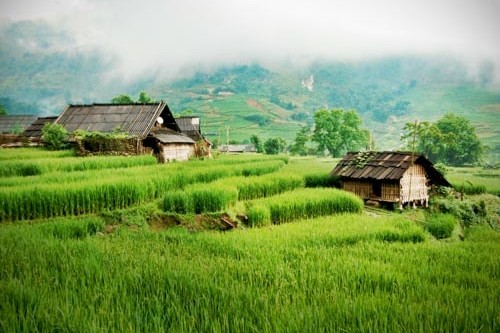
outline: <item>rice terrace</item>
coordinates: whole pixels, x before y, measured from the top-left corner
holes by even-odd
[[[213,158],[161,164],[152,156],[106,156],[76,157],[73,150],[50,151],[40,148],[0,149],[0,332],[400,332],[497,332],[500,326],[499,299],[499,171],[479,168],[449,168],[448,179],[464,197],[459,201],[451,191],[431,197],[429,208],[385,210],[365,207],[360,197],[333,187],[335,180],[328,177],[338,159],[255,154],[219,155]],[[476,195],[471,183],[480,185]]]

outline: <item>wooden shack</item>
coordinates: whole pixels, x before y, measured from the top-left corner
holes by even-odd
[[[96,150],[96,153],[121,153],[114,150],[127,150],[122,153],[131,154],[143,154],[154,153],[160,162],[166,162],[174,160],[183,161],[195,155],[195,142],[182,132],[166,103],[162,101],[153,103],[111,104],[69,105],[54,122],[63,126],[71,133],[80,130],[88,132],[108,133],[117,132],[128,134],[128,138],[124,140],[123,144],[101,144],[97,143],[85,145],[84,150]]]
[[[180,117],[176,117],[175,120],[179,127],[181,132],[186,135],[190,138],[195,142],[195,150],[196,156],[200,156],[211,157],[212,155],[211,153],[212,143],[208,140],[202,135],[200,116],[182,116]]]
[[[364,199],[386,203],[397,203],[401,209],[405,204],[428,206],[430,188],[435,185],[444,186],[451,186],[439,171],[435,168],[431,162],[422,155],[405,152],[349,152],[337,165],[330,174],[340,178],[342,189],[352,192]]]
[[[18,147],[31,145],[31,142],[25,137],[21,134],[37,119],[37,116],[29,115],[0,115],[0,147]]]

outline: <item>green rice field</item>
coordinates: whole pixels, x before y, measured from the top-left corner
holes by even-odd
[[[210,159],[158,165],[146,156],[77,158],[70,152],[50,152],[34,149],[6,150],[0,151],[0,332],[498,332],[500,325],[500,259],[500,239],[498,230],[488,225],[477,224],[464,229],[457,219],[451,237],[436,237],[429,233],[427,212],[419,209],[400,212],[365,209],[360,199],[342,190],[319,186],[337,160],[259,155],[224,155]],[[238,226],[230,231],[220,231],[216,226],[222,216]],[[482,170],[464,170],[463,177],[475,184]],[[489,194],[481,194],[494,204],[499,198]],[[494,193],[491,181],[485,183],[487,192]],[[453,169],[450,179],[454,182],[458,170]],[[455,221],[453,215],[444,215],[449,223]]]

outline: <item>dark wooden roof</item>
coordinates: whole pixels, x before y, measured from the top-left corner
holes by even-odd
[[[200,118],[197,116],[182,116],[184,117],[179,117],[175,118],[176,121],[182,133],[186,134],[187,135],[192,139],[196,141],[203,139],[200,128]]]
[[[34,122],[37,118],[37,116],[31,115],[0,115],[0,134],[10,134],[14,131],[20,130],[22,132]]]
[[[94,131],[109,133],[117,129],[130,135],[144,138],[148,135],[155,124],[158,117],[163,117],[163,126],[179,131],[179,128],[166,103],[162,101],[157,103],[137,104],[103,104],[81,105],[71,105],[66,108],[55,122],[62,125],[70,132],[74,132],[75,130]]]
[[[414,154],[412,159],[412,154],[408,152],[349,152],[337,165],[330,174],[342,178],[372,180],[399,180],[412,164],[421,164],[425,169],[431,182],[437,185],[450,186],[449,182],[445,179],[441,173],[435,169],[432,163],[422,155],[418,154]]]
[[[160,129],[156,129],[152,132],[152,136],[162,143],[176,143],[195,144],[195,141],[185,134],[166,128],[162,128]]]
[[[40,117],[35,120],[23,133],[24,136],[31,137],[41,137],[42,135],[42,129],[46,123],[53,123],[57,118],[57,116],[53,116],[51,117]]]

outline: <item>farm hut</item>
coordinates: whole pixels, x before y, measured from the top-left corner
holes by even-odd
[[[31,138],[35,140],[41,140],[42,134],[42,130],[45,125],[48,124],[54,123],[57,118],[57,116],[54,116],[50,117],[38,117],[30,126],[25,129],[22,135],[26,137]]]
[[[0,147],[18,147],[27,145],[31,144],[26,137],[22,136],[22,132],[32,124],[37,118],[36,116],[26,115],[0,115]]]
[[[153,136],[156,142],[155,152],[158,158],[159,162],[182,161],[186,161],[191,157],[195,156],[195,148],[196,144],[195,141],[185,134],[168,129],[155,131]]]
[[[179,127],[181,132],[191,138],[196,143],[195,147],[196,151],[196,156],[204,156],[211,157],[211,151],[212,143],[209,141],[202,135],[200,117],[198,116],[184,116],[180,117],[176,117],[175,120]]]
[[[405,152],[373,152],[349,152],[337,165],[330,174],[341,178],[342,189],[352,192],[366,200],[399,204],[400,209],[405,203],[418,204],[428,206],[429,190],[432,185],[451,186],[439,171],[435,168],[431,162],[422,155]]]
[[[219,152],[224,153],[231,153],[235,154],[244,153],[255,153],[256,149],[254,145],[250,144],[232,144],[228,145],[220,145],[219,150]]]
[[[92,142],[81,149],[99,153],[115,153],[138,154],[156,153],[159,161],[185,160],[194,155],[192,147],[195,142],[188,137],[182,135],[179,127],[168,106],[164,101],[142,104],[102,104],[80,105],[69,105],[57,119],[55,123],[63,125],[71,133],[80,130],[91,132],[110,133],[118,131],[129,136],[124,142],[113,144],[108,143]],[[180,143],[185,146],[189,145],[190,147],[179,148]],[[176,158],[173,158],[174,150]]]
[[[0,134],[19,134],[23,132],[27,128],[37,119],[37,116],[29,115],[0,115]]]

